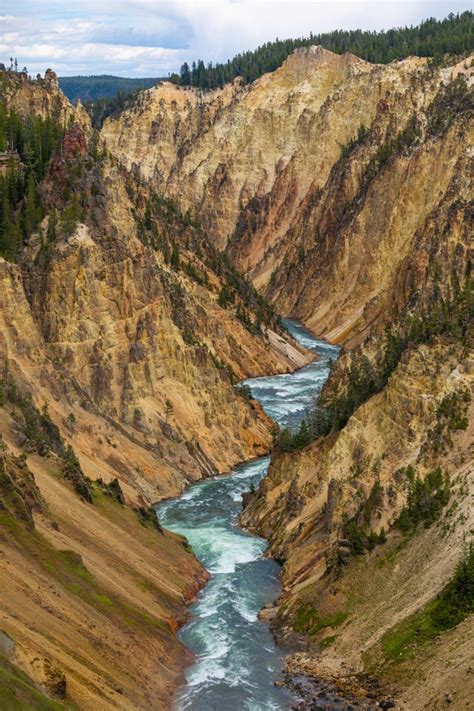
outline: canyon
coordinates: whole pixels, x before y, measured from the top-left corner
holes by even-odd
[[[255,403],[233,388],[243,377],[292,370],[310,359],[284,332],[250,286],[208,244],[201,230],[183,219],[170,202],[162,205],[146,186],[126,175],[110,157],[91,158],[92,128],[82,107],[72,107],[59,91],[55,75],[51,71],[35,83],[20,75],[9,77],[3,95],[7,108],[23,116],[52,116],[69,127],[40,187],[47,214],[24,248],[18,265],[0,259],[0,330],[2,441],[2,579],[8,603],[3,606],[1,626],[10,660],[46,689],[85,707],[141,709],[151,702],[168,706],[188,654],[173,636],[189,601],[207,577],[182,540],[155,528],[152,502],[180,492],[189,482],[227,470],[237,462],[268,452],[272,422]],[[141,240],[138,225],[153,198],[156,211],[148,220],[168,239],[179,238],[182,272],[170,267],[161,252]],[[258,333],[217,302],[224,285],[246,319],[259,318]],[[60,217],[73,205],[73,192],[82,195],[84,219],[66,230]],[[50,682],[57,670],[61,684]]]
[[[373,65],[349,54],[337,55],[319,46],[294,51],[280,68],[247,86],[238,82],[210,92],[164,84],[142,93],[135,106],[106,122],[101,132],[110,151],[129,168],[134,167],[204,223],[210,238],[274,302],[282,313],[299,319],[316,332],[339,344],[354,345],[378,325],[394,318],[417,287],[424,266],[421,240],[430,241],[439,221],[456,207],[458,193],[464,207],[469,189],[469,146],[472,141],[469,101],[445,111],[449,102],[445,86],[458,77],[472,83],[472,57],[443,68],[433,68],[427,59],[413,57],[386,65]],[[460,238],[466,248],[466,215],[463,211]],[[408,264],[414,253],[421,262],[419,267]]]
[[[133,105],[95,131],[82,105],[72,106],[60,92],[53,71],[34,81],[20,74],[2,77],[1,97],[6,109],[23,117],[52,117],[66,129],[38,187],[45,213],[14,264],[0,258],[0,324],[1,406],[0,499],[2,570],[7,603],[1,611],[0,642],[4,672],[27,701],[43,692],[44,708],[131,708],[168,707],[190,655],[175,637],[190,601],[208,579],[183,537],[160,528],[151,504],[180,494],[189,484],[231,470],[236,464],[271,452],[275,424],[239,381],[264,375],[289,373],[308,364],[313,356],[285,330],[277,313],[302,321],[316,335],[343,347],[320,397],[330,408],[365,378],[374,381],[330,431],[287,451],[274,445],[269,471],[245,501],[241,524],[269,540],[269,553],[282,563],[282,595],[262,613],[279,641],[294,652],[286,659],[289,679],[325,680],[367,702],[373,676],[402,709],[468,709],[472,691],[472,616],[422,646],[400,647],[400,661],[386,652],[396,633],[443,592],[472,536],[474,335],[472,321],[472,56],[438,65],[418,56],[381,66],[315,46],[296,50],[274,71],[247,85],[238,79],[211,92],[165,83],[139,93]],[[437,519],[405,532],[397,525],[408,505],[413,477],[425,482],[436,471],[449,478],[449,497]]]
[[[335,55],[319,46],[296,50],[278,69],[248,85],[238,82],[210,92],[165,85],[146,91],[137,105],[105,123],[103,133],[110,150],[130,168],[135,167],[205,223],[210,237],[284,314],[300,320],[317,334],[345,347],[321,396],[343,395],[358,363],[369,380],[390,348],[391,332],[403,332],[411,318],[429,323],[440,304],[461,288],[468,303],[462,338],[441,332],[408,347],[387,379],[358,407],[354,406],[342,429],[299,450],[274,455],[267,475],[247,501],[241,523],[270,540],[270,553],[283,563],[283,594],[276,605],[265,612],[279,640],[291,646],[301,644],[305,651],[288,659],[290,673],[357,682],[358,674],[375,669],[402,690],[402,708],[466,708],[474,690],[470,680],[472,621],[451,632],[451,641],[419,652],[400,651],[400,656],[417,656],[416,670],[405,658],[399,665],[384,654],[390,633],[425,607],[447,584],[472,532],[473,441],[472,422],[472,124],[472,57],[438,67],[416,56],[386,65],[372,65],[351,55]],[[424,478],[437,467],[448,472],[453,485],[442,522],[408,542],[395,526],[408,497],[407,469]],[[390,530],[387,545],[365,553],[361,562],[349,552],[347,521],[359,532],[366,526],[374,538]],[[463,419],[459,426],[442,418],[444,403],[458,402]]]

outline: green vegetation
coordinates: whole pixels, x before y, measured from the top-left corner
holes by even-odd
[[[22,241],[34,231],[45,214],[44,206],[37,186],[45,175],[50,158],[64,136],[64,127],[56,120],[50,116],[43,118],[39,116],[32,116],[25,119],[21,117],[14,111],[7,112],[4,105],[0,101],[0,152],[9,153],[10,157],[6,172],[0,175],[0,255],[10,261],[15,261]]]
[[[275,427],[273,449],[276,453],[297,451],[302,449],[315,439],[317,438],[313,436],[312,431],[306,420],[301,421],[298,431],[293,431],[291,428],[287,427],[280,429]]]
[[[400,131],[392,140],[388,140],[380,145],[375,152],[368,163],[361,178],[359,190],[351,202],[346,205],[342,216],[351,213],[352,208],[358,204],[362,196],[366,193],[369,186],[375,177],[389,161],[395,155],[405,154],[411,149],[422,135],[420,123],[416,116],[412,116],[407,123],[406,127]],[[354,148],[364,140],[368,132],[362,134],[360,139],[354,139],[342,153],[342,157],[346,157]],[[463,77],[461,77],[461,82],[465,88],[467,93],[467,85]]]
[[[101,588],[98,583],[84,564],[80,555],[73,550],[59,550],[53,547],[50,542],[36,530],[30,531],[19,522],[8,512],[0,510],[0,529],[3,535],[11,537],[12,544],[17,546],[25,553],[29,553],[37,564],[51,576],[67,591],[114,621],[114,624],[126,626],[148,635],[153,635],[160,631],[169,632],[168,625],[160,619],[156,618],[144,610],[125,601],[114,594]]]
[[[280,317],[276,314],[274,308],[232,264],[227,255],[215,249],[201,225],[188,214],[182,214],[175,202],[153,190],[150,198],[142,211],[135,211],[138,228],[138,235],[143,243],[162,253],[164,262],[176,273],[182,272],[197,283],[211,289],[207,269],[220,278],[222,285],[218,293],[217,302],[220,307],[233,310],[234,314],[253,335],[261,334],[263,324],[281,332],[283,327]],[[189,314],[185,315],[185,292],[177,282],[168,287],[177,319],[176,323],[186,334],[187,342],[191,345],[198,345],[198,339],[193,335],[192,318]],[[138,186],[129,178],[127,188],[130,198],[134,200]]]
[[[449,430],[466,430],[468,425],[467,408],[471,400],[471,395],[467,389],[460,392],[454,392],[444,397],[439,406],[437,412],[438,419],[444,422]]]
[[[429,445],[431,449],[435,454],[446,453],[447,449],[453,446],[452,434],[455,432],[466,430],[468,425],[468,410],[471,399],[471,394],[466,388],[453,392],[445,396],[438,407],[436,415],[436,423],[429,435]]]
[[[331,635],[329,636],[324,638],[320,643],[321,650],[322,649],[326,649],[330,647],[335,641],[337,637],[336,635]]]
[[[274,448],[276,452],[294,451],[302,448],[319,437],[331,434],[342,429],[356,409],[372,396],[384,388],[405,351],[418,344],[429,343],[437,336],[446,335],[456,341],[467,344],[468,327],[474,317],[474,287],[470,263],[468,261],[463,286],[459,281],[457,274],[453,274],[443,297],[435,277],[432,300],[416,312],[408,313],[396,331],[387,326],[381,350],[374,361],[369,360],[360,349],[354,349],[349,355],[349,364],[346,370],[346,380],[341,386],[331,381],[322,393],[314,409],[301,424],[297,432],[286,429],[279,432],[275,439]],[[457,427],[464,424],[463,415],[456,414],[454,421]]]
[[[90,76],[59,77],[60,88],[71,102],[81,101],[91,118],[93,127],[100,129],[108,116],[119,113],[134,105],[140,92],[144,90],[156,86],[167,77],[143,78],[131,78],[117,77],[110,75],[94,75]]]
[[[464,75],[459,75],[440,91],[437,94],[427,110],[427,131],[430,136],[437,136],[443,134],[449,127],[456,116],[463,112],[472,110],[473,96],[473,90],[468,88]]]
[[[38,489],[26,469],[24,461],[20,458],[16,459],[12,467],[13,472],[10,471],[11,464],[2,456],[0,449],[0,511],[4,511],[8,512],[13,516],[15,520],[22,524],[29,530],[33,530],[34,526],[34,522],[32,512],[33,507],[36,503],[37,508],[41,507],[38,495]],[[22,482],[23,486],[16,486],[18,469],[23,472]]]
[[[412,115],[408,121],[405,127],[392,138],[388,138],[377,148],[367,164],[361,176],[358,190],[353,199],[343,205],[339,218],[339,226],[352,217],[359,208],[361,201],[375,177],[394,156],[407,155],[418,145],[423,135],[422,122],[419,117]],[[440,89],[426,111],[426,123],[424,131],[425,138],[438,136],[447,131],[456,117],[471,109],[474,95],[473,90],[468,85],[464,76],[460,75]],[[359,145],[370,140],[371,133],[363,125],[358,128],[357,136],[341,147],[341,160],[346,160]]]
[[[94,497],[97,504],[100,500],[101,493],[106,496],[121,507],[125,507],[125,498],[123,494],[122,488],[117,478],[113,479],[107,484],[100,478],[94,482]],[[142,526],[143,526],[159,533],[164,534],[163,529],[158,519],[154,506],[140,506],[137,508],[132,508]]]
[[[362,124],[359,128],[356,137],[352,139],[346,144],[341,146],[341,159],[347,158],[353,151],[357,146],[362,144],[369,132],[367,128]]]
[[[59,77],[60,88],[70,101],[75,101],[79,99],[82,103],[89,102],[93,102],[103,98],[116,98],[119,94],[126,95],[154,86],[164,78],[132,78],[118,77],[111,75],[100,75],[80,76]]]
[[[367,550],[372,550],[377,545],[386,543],[386,534],[384,528],[382,528],[379,534],[371,530],[367,533],[365,529],[357,524],[356,519],[352,518],[344,523],[343,530],[343,534],[348,542],[350,553],[353,555],[361,555]]]
[[[63,464],[62,471],[64,478],[71,483],[75,491],[80,497],[84,501],[88,503],[93,503],[92,489],[91,488],[90,481],[84,476],[78,459],[74,452],[73,448],[69,445],[62,455]]]
[[[184,273],[194,281],[201,286],[209,286],[209,282],[208,277],[206,272],[198,267],[193,261],[189,261],[182,264],[182,269]]]
[[[73,708],[71,704],[67,703],[63,703],[49,698],[42,693],[35,685],[31,678],[17,666],[3,656],[0,656],[0,695],[2,711],[65,711]]]
[[[361,502],[355,515],[350,519],[345,517],[342,530],[345,542],[341,544],[335,555],[334,559],[330,563],[329,568],[334,568],[336,573],[340,570],[341,566],[347,563],[347,555],[345,555],[343,549],[348,549],[349,553],[354,556],[362,555],[366,551],[370,551],[374,549],[376,545],[380,545],[385,543],[387,539],[385,529],[382,527],[379,533],[375,532],[371,527],[372,520],[375,515],[382,510],[384,498],[384,489],[379,480],[376,479],[366,500]]]
[[[125,501],[123,493],[119,482],[117,478],[112,479],[107,485],[101,478],[96,480],[96,484],[103,490],[106,496],[109,496],[115,501],[122,506],[125,505]]]
[[[60,456],[64,454],[64,444],[61,439],[58,427],[50,419],[47,406],[43,406],[42,413],[37,409],[30,398],[20,393],[15,383],[8,374],[4,374],[4,378],[0,378],[0,408],[10,404],[14,408],[12,412],[14,416],[18,421],[23,433],[28,440],[35,445],[35,449],[41,454],[46,454],[50,449]]]
[[[411,616],[385,634],[382,640],[382,647],[385,658],[390,661],[398,662],[413,658],[421,647],[442,632],[453,628],[468,616],[474,612],[474,546],[472,542],[467,548],[455,571],[453,578],[438,596],[421,611]]]
[[[0,102],[0,152],[11,151],[16,151],[28,172],[32,174],[35,183],[41,180],[45,173],[51,156],[64,136],[64,128],[54,117],[49,115],[45,118],[38,116],[21,117],[15,110],[7,111],[4,104]]]
[[[401,531],[408,532],[416,528],[419,523],[423,523],[427,528],[438,519],[443,508],[449,500],[450,490],[449,478],[447,474],[442,472],[439,465],[422,479],[417,475],[412,467],[407,467],[405,473],[409,482],[407,504],[402,510],[396,524]]]
[[[310,636],[314,636],[323,629],[328,627],[335,628],[341,625],[347,618],[349,614],[344,611],[340,611],[330,615],[321,616],[311,603],[305,603],[300,606],[296,612],[293,624],[293,629],[297,632]]]
[[[254,400],[251,389],[249,385],[245,383],[242,383],[235,386],[235,391],[242,397],[247,400]]]
[[[159,521],[155,508],[152,506],[148,507],[140,507],[135,510],[139,520],[142,525],[158,532],[164,535],[163,529]]]
[[[60,459],[62,463],[62,473],[65,479],[69,481],[76,492],[83,500],[89,503],[93,503],[92,492],[89,481],[83,473],[78,459],[71,446],[66,446],[61,436],[59,429],[51,419],[49,415],[47,405],[43,407],[41,413],[29,397],[22,395],[9,375],[5,374],[0,381],[0,408],[8,404],[14,407],[12,412],[26,439],[25,444],[33,448],[41,456],[45,456],[52,450]]]
[[[340,30],[296,39],[276,40],[265,44],[252,51],[239,54],[225,63],[210,63],[206,66],[202,60],[192,63],[191,68],[186,62],[182,65],[179,76],[173,78],[175,82],[185,86],[192,85],[205,90],[221,86],[241,75],[246,83],[253,81],[265,73],[276,70],[296,48],[318,45],[339,54],[349,52],[374,63],[386,63],[413,55],[431,57],[439,62],[445,54],[459,56],[471,52],[474,46],[473,23],[473,13],[468,11],[457,15],[451,13],[446,19],[439,21],[431,17],[414,27],[397,28],[378,32],[357,30],[347,31]]]
[[[103,227],[103,216],[101,210],[95,209],[102,198],[101,172],[105,152],[99,150],[98,133],[93,131],[88,147],[86,138],[79,125],[65,125],[61,118],[60,105],[53,107],[48,116],[22,116],[13,110],[8,111],[0,100],[0,152],[4,153],[0,175],[0,255],[11,261],[16,261],[21,245],[38,229],[44,218],[48,217],[46,233],[40,233],[42,247],[36,258],[41,259],[50,255],[50,248],[58,236],[68,236],[73,233],[78,221],[86,219]],[[14,77],[7,77],[4,81],[15,82]],[[48,169],[54,159],[54,170]],[[25,76],[24,81],[34,83]]]

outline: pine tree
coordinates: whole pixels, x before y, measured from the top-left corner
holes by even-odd
[[[179,252],[176,245],[173,245],[173,248],[171,256],[171,262],[170,260],[171,266],[175,269],[179,269],[180,267],[180,261]]]
[[[441,60],[445,54],[462,55],[472,51],[474,44],[472,29],[473,12],[467,11],[456,15],[451,14],[444,20],[429,19],[414,27],[403,27],[386,31],[377,32],[356,30],[352,31],[337,31],[293,39],[279,40],[263,44],[255,50],[237,54],[234,58],[225,63],[211,64],[206,68],[200,59],[197,65],[193,62],[188,83],[201,88],[213,88],[240,76],[248,83],[253,81],[264,73],[276,70],[295,49],[316,44],[339,54],[350,52],[371,62],[386,63],[412,55],[436,58],[435,62]],[[182,65],[181,84],[185,84]]]
[[[188,63],[186,62],[181,66],[180,73],[180,80],[182,85],[186,86],[191,84],[191,75]]]
[[[37,224],[38,214],[37,206],[36,189],[33,173],[30,172],[27,179],[27,185],[25,201],[24,222],[24,233],[27,238],[34,230]]]
[[[14,262],[16,259],[21,241],[21,235],[19,227],[16,222],[14,216],[11,216],[10,211],[10,206],[7,195],[4,195],[2,207],[2,214],[0,236],[0,255],[2,256],[8,261]]]
[[[50,214],[48,222],[47,239],[47,243],[52,243],[56,241],[57,233],[57,218],[56,211],[53,209]]]

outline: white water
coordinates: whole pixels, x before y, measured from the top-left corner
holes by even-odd
[[[192,617],[179,633],[180,640],[196,654],[196,661],[186,672],[187,685],[178,691],[176,698],[176,710],[215,711],[269,711],[291,708],[292,698],[287,690],[273,685],[280,678],[285,655],[275,644],[267,624],[258,619],[258,610],[278,596],[280,589],[278,578],[279,567],[276,562],[263,556],[267,544],[265,540],[239,529],[237,521],[241,508],[241,495],[259,482],[268,469],[269,456],[237,467],[228,475],[210,479],[193,486],[176,499],[165,502],[157,507],[158,516],[164,526],[187,537],[197,557],[212,574],[212,578],[190,609]],[[303,328],[293,322],[286,322],[287,327],[298,341],[315,352],[320,358],[296,373],[247,380],[253,395],[281,426],[298,426],[328,376],[330,359],[337,356],[338,349],[314,338]]]

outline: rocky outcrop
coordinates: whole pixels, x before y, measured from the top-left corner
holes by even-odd
[[[307,362],[308,357],[283,335],[272,315],[268,321],[250,287],[210,248],[202,231],[180,216],[171,203],[161,204],[155,194],[98,150],[96,137],[78,121],[72,123],[51,162],[40,190],[48,214],[23,251],[20,269],[2,261],[2,364],[39,406],[48,401],[52,418],[62,429],[68,420],[75,425],[64,430],[91,478],[120,478],[129,496],[153,501],[181,490],[188,482],[213,473],[227,471],[233,464],[266,451],[271,441],[270,422],[256,404],[235,392],[234,382],[245,377],[290,369]],[[77,117],[51,79],[25,83],[14,77],[7,104],[24,113],[45,94],[45,111],[57,104],[65,118]],[[219,295],[224,287],[231,304],[219,305]],[[149,205],[154,201],[157,206],[152,216]],[[257,331],[253,334],[252,308]]]
[[[277,306],[282,313],[302,320],[315,332],[337,342],[352,345],[361,341],[374,327],[389,322],[423,285],[423,264],[432,239],[445,240],[435,226],[442,221],[455,231],[448,240],[451,251],[467,250],[469,238],[469,147],[472,130],[467,93],[464,103],[455,98],[451,82],[461,76],[472,82],[472,58],[437,70],[425,59],[411,58],[386,65],[372,65],[349,54],[338,56],[317,46],[295,51],[279,69],[244,87],[237,81],[221,90],[202,93],[165,84],[143,93],[134,107],[106,123],[101,133],[110,151],[127,166],[134,166],[204,222],[215,244],[226,248],[232,259]]]
[[[134,174],[129,174],[106,154],[81,108],[72,108],[59,91],[52,71],[34,82],[11,72],[2,85],[2,100],[26,122],[32,114],[50,119],[61,139],[38,188],[35,207],[41,214],[37,229],[24,241],[17,265],[0,258],[0,524],[3,603],[0,625],[14,645],[2,667],[23,669],[33,681],[26,698],[46,704],[39,691],[83,708],[119,709],[168,708],[189,656],[174,635],[186,616],[186,607],[207,578],[183,539],[161,529],[151,503],[178,493],[190,482],[230,469],[235,463],[269,451],[272,423],[255,402],[234,387],[240,378],[271,372],[285,372],[307,362],[309,356],[285,335],[273,310],[209,243],[203,230]],[[12,699],[22,683],[13,675]]]
[[[367,501],[375,482],[384,489],[383,502],[374,506],[370,520],[378,532],[384,526],[386,531],[392,526],[405,502],[406,480],[396,472],[409,465],[427,470],[449,455],[449,459],[456,459],[455,454],[443,446],[436,426],[440,418],[439,407],[443,399],[454,393],[471,393],[474,373],[471,353],[464,354],[461,346],[455,347],[447,341],[432,348],[421,346],[406,353],[390,378],[386,388],[359,407],[340,433],[319,439],[299,452],[279,455],[272,461],[268,475],[262,482],[259,492],[248,505],[242,518],[243,522],[257,526],[270,541],[271,549],[279,559],[285,560],[284,575],[304,579],[308,572],[302,564],[302,555],[288,555],[288,549],[301,545],[317,553],[314,543],[319,534],[322,548],[327,550],[340,539],[344,518],[351,519],[357,512],[362,502]],[[326,571],[327,561],[322,555],[319,566],[311,568],[311,575]],[[462,432],[461,444],[464,448],[470,439]],[[290,503],[298,497],[302,504],[296,508]],[[273,525],[277,514],[279,525]]]
[[[52,69],[47,69],[43,78],[38,74],[35,81],[31,81],[26,73],[2,72],[2,85],[0,91],[0,99],[7,109],[12,109],[22,116],[53,117],[65,125],[76,121],[86,130],[90,129],[90,120],[80,101],[74,107],[60,91],[56,73]]]
[[[424,709],[417,699],[430,698],[429,708],[442,708],[445,689],[455,689],[462,707],[461,668],[467,673],[470,655],[462,642],[458,653],[450,646],[451,673],[445,664],[442,684],[432,685],[428,674],[416,674],[413,661],[394,668],[384,655],[385,635],[433,600],[451,578],[472,530],[473,516],[469,502],[473,485],[473,407],[474,375],[471,346],[458,344],[448,336],[429,346],[419,346],[406,352],[383,390],[358,408],[340,432],[319,439],[302,450],[274,457],[259,490],[248,500],[241,522],[270,540],[270,552],[283,562],[283,594],[271,616],[276,634],[288,644],[302,645],[306,652],[289,661],[290,672],[324,678],[333,682],[368,671],[398,686],[397,708]],[[446,472],[451,483],[448,502],[434,523],[419,526],[407,540],[396,525],[406,504],[410,486],[407,472],[424,479],[435,470]],[[416,659],[417,669],[429,669],[436,658],[443,667],[437,650],[422,648]],[[467,634],[459,630],[459,641]]]

